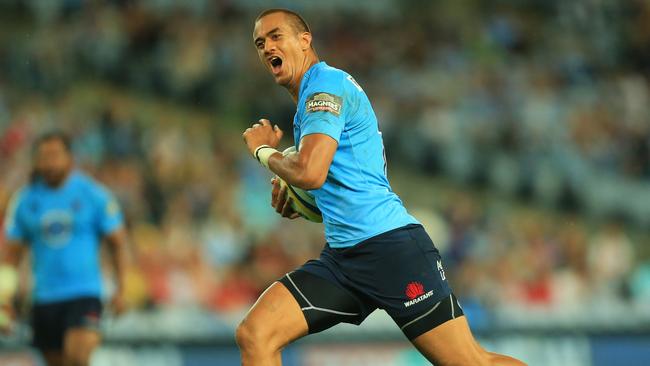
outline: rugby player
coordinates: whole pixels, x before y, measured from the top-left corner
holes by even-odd
[[[283,134],[279,127],[264,118],[245,131],[243,136],[250,152],[262,164],[288,183],[312,192],[323,215],[326,243],[319,259],[310,261],[272,284],[260,297],[235,332],[243,365],[280,365],[282,348],[300,337],[327,329],[341,322],[359,324],[376,308],[385,310],[405,335],[429,361],[438,365],[523,365],[519,360],[486,351],[475,341],[462,310],[447,281],[439,253],[419,222],[409,214],[387,180],[383,142],[372,107],[362,88],[349,74],[320,61],[312,45],[312,35],[308,26],[299,14],[283,9],[270,9],[260,14],[254,24],[253,40],[260,59],[278,84],[287,89],[298,108],[292,124],[294,139],[298,152],[285,156],[276,149]],[[273,179],[272,206],[285,217],[297,218],[285,191]]]
[[[112,302],[112,309],[117,315],[125,309],[123,296],[125,263],[126,236],[119,206],[108,190],[80,171],[74,169],[69,138],[59,131],[42,135],[34,144],[34,168],[31,182],[14,194],[9,206],[5,221],[5,235],[7,239],[0,264],[4,271],[16,269],[27,250],[31,250],[31,262],[34,282],[31,317],[33,336],[33,345],[40,350],[49,365],[81,366],[88,365],[92,352],[100,343],[99,323],[102,310],[101,296],[102,290],[102,278],[100,264],[100,244],[103,238],[108,243],[116,277],[116,289]],[[10,308],[12,299],[5,299],[4,309]]]

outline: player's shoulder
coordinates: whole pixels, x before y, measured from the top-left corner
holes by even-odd
[[[78,170],[75,170],[72,177],[74,186],[78,189],[88,194],[94,198],[102,198],[110,195],[110,191],[108,189],[104,184],[100,182],[90,175]]]
[[[26,199],[28,197],[32,194],[33,189],[32,188],[32,184],[25,184],[14,191],[11,195],[8,202],[7,209],[10,211],[16,211]]]
[[[339,81],[343,81],[349,74],[345,71],[341,69],[331,66],[323,62],[319,66],[319,67],[315,69],[315,77],[318,79],[325,79],[330,80],[335,82]]]
[[[79,170],[74,170],[71,174],[70,178],[71,184],[77,188],[94,189],[100,185],[94,178],[86,173]]]
[[[348,73],[340,69],[333,67],[322,62],[314,69],[309,82],[308,88],[312,90],[326,88],[341,89],[343,86],[343,82],[349,75]]]
[[[324,92],[330,94],[346,99],[356,99],[363,93],[363,89],[349,73],[345,71],[328,65],[322,61],[315,70],[305,91],[306,95],[311,96],[315,94]]]

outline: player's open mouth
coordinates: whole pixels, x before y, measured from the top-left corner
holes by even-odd
[[[283,61],[282,60],[282,59],[276,56],[273,56],[269,58],[269,62],[271,66],[272,74],[277,75],[281,70]]]

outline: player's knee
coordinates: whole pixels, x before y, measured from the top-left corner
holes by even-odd
[[[473,357],[463,357],[455,358],[451,360],[443,361],[436,363],[436,365],[440,364],[442,366],[487,366],[500,365],[491,362],[491,361],[488,357],[478,356]]]
[[[527,366],[527,364],[517,359],[507,356],[499,354],[486,351],[488,360],[488,365],[493,366],[507,365],[512,366]]]
[[[251,341],[250,342],[251,337],[249,332],[250,332],[248,328],[243,321],[237,326],[235,333],[235,339],[237,344],[240,349],[244,349],[248,347],[248,345]]]
[[[64,351],[64,366],[86,366],[90,364],[90,359],[94,350],[97,346],[93,342],[85,343],[81,342],[78,344],[66,347]]]
[[[474,348],[470,347],[461,352],[447,353],[434,358],[433,360],[436,365],[447,366],[485,366],[500,365],[497,363],[493,363],[493,361],[490,357],[489,353],[478,347]]]
[[[65,359],[64,366],[85,366],[89,365],[89,358],[87,352],[75,351],[77,352],[72,352],[66,353],[64,359]]]
[[[474,352],[471,353],[473,358],[471,362],[472,365],[480,365],[489,366],[496,365],[490,357],[490,353],[486,350],[479,344],[475,340],[474,344],[475,344]]]
[[[249,320],[246,319],[240,323],[236,330],[235,338],[239,348],[242,352],[257,353],[274,352],[276,349],[272,341],[272,334],[263,326],[257,324]]]

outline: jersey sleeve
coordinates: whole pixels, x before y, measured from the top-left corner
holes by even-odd
[[[112,193],[102,186],[98,186],[94,188],[94,193],[97,210],[97,224],[99,232],[103,235],[107,235],[115,231],[123,225],[123,216],[119,205]]]
[[[15,193],[10,200],[5,216],[4,223],[5,236],[8,240],[24,243],[28,240],[28,231],[21,211],[23,196],[22,190]]]
[[[347,108],[349,108],[343,83],[344,78],[337,74],[330,76],[326,74],[313,81],[306,92],[307,96],[302,107],[303,113],[300,125],[301,133],[301,137],[311,134],[319,133],[327,135],[339,142],[340,137],[345,125],[345,115]]]

